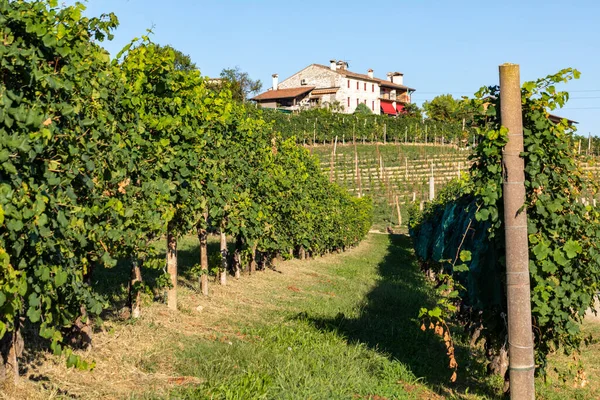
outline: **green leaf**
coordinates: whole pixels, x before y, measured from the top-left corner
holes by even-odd
[[[63,285],[67,282],[68,275],[66,271],[61,271],[63,270],[59,271],[58,271],[55,276],[55,284],[58,288],[59,287]]]
[[[442,313],[442,311],[439,307],[435,307],[434,309],[428,311],[428,315],[431,317],[436,318],[440,318]]]
[[[471,261],[471,252],[466,250],[461,250],[460,255],[460,259],[462,262],[466,262]]]
[[[571,259],[576,257],[577,255],[578,254],[582,252],[582,247],[579,243],[579,242],[572,240],[568,240],[563,247],[563,249],[566,253],[567,257]]]
[[[545,259],[550,254],[550,250],[547,244],[541,241],[537,244],[537,245],[532,248],[533,252],[536,256],[537,259],[541,261]]]

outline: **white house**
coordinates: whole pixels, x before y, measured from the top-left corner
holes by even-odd
[[[273,108],[280,108],[295,111],[303,108],[318,107],[337,102],[343,106],[343,112],[349,114],[354,112],[359,103],[363,103],[375,114],[381,114],[396,115],[402,112],[405,103],[410,103],[410,96],[416,90],[403,85],[403,74],[399,72],[388,72],[386,80],[374,77],[373,70],[369,69],[366,75],[349,71],[347,63],[342,61],[331,60],[329,66],[317,64],[312,64],[279,83],[277,74],[273,74],[273,86],[265,92],[260,94],[252,99],[264,107]]]

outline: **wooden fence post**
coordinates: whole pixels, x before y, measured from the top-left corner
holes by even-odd
[[[535,396],[534,377],[535,368],[531,311],[529,260],[526,211],[522,207],[526,200],[524,164],[524,160],[520,155],[524,151],[521,90],[519,64],[504,64],[499,67],[500,83],[500,108],[502,125],[508,129],[508,141],[503,152],[503,192],[505,235],[508,329],[510,386],[510,395],[512,400],[533,400]]]

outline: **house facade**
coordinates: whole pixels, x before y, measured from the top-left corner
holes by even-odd
[[[344,108],[342,112],[352,114],[360,103],[364,104],[375,114],[381,114],[396,115],[402,112],[405,104],[410,103],[410,98],[415,89],[403,85],[403,74],[399,72],[388,73],[386,80],[375,77],[372,68],[368,70],[366,75],[349,71],[347,63],[343,61],[330,60],[329,66],[317,64],[312,64],[281,82],[277,74],[273,74],[273,84],[271,88],[251,99],[264,107],[285,109],[293,111],[314,107],[321,107],[338,103]]]

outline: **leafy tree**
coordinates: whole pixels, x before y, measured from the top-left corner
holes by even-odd
[[[174,69],[177,71],[189,71],[198,70],[196,64],[192,61],[190,56],[176,49],[169,45],[164,46],[156,45],[157,49],[157,52],[166,54],[173,53],[174,61]]]
[[[262,87],[262,82],[259,80],[252,80],[247,72],[242,72],[237,65],[235,68],[231,68],[223,69],[220,75],[222,79],[221,87],[228,89],[232,92],[233,99],[242,102],[246,101],[250,95],[259,92]]]
[[[356,108],[354,112],[354,114],[364,115],[368,115],[372,114],[372,112],[364,103],[360,103]]]
[[[415,118],[422,119],[422,113],[423,111],[417,104],[413,103],[408,103],[404,105],[403,114],[403,116],[407,117],[411,117]]]
[[[458,109],[458,102],[449,94],[437,96],[430,101],[424,103],[423,108],[430,119],[437,121],[448,122],[452,122],[457,120],[456,113]]]

